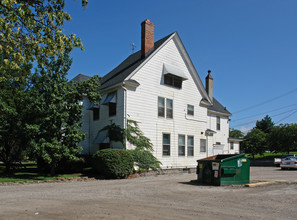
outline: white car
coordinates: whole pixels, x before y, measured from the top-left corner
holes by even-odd
[[[274,165],[278,167],[280,166],[282,159],[286,158],[287,157],[294,157],[297,155],[293,154],[284,154],[280,157],[282,158],[274,158]]]
[[[287,158],[283,158],[280,164],[280,166],[282,170],[285,169],[297,169],[297,157],[285,157]]]

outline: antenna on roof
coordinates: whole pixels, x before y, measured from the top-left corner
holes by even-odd
[[[136,47],[135,43],[132,43],[131,46],[132,54],[133,54]]]

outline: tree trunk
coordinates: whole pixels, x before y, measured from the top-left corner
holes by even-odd
[[[55,169],[56,163],[54,160],[51,165],[50,174],[51,176],[55,176],[56,172],[55,174]]]
[[[4,162],[5,168],[5,173],[8,174],[12,174],[13,173],[12,168],[12,164],[9,162]]]

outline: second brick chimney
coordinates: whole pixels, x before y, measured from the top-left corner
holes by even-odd
[[[212,71],[208,70],[208,74],[206,78],[206,90],[208,95],[212,102],[213,102],[213,77],[211,76],[211,72]]]
[[[146,53],[150,50],[154,48],[154,24],[150,22],[151,21],[147,19],[141,23],[141,53],[142,57],[145,57]]]

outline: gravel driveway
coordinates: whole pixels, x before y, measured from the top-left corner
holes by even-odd
[[[296,219],[297,213],[297,184],[277,184],[251,188],[240,186],[224,186],[220,187],[195,185],[189,181],[196,179],[196,174],[181,174],[177,175],[166,175],[143,177],[127,180],[98,180],[86,182],[48,183],[4,186],[0,186],[0,219],[130,219],[241,219]],[[251,180],[276,180],[297,181],[297,171],[282,171],[278,168],[268,167],[251,167]]]

